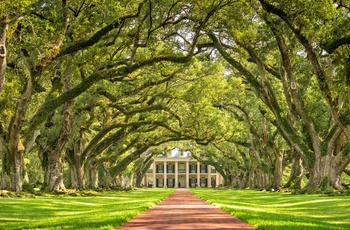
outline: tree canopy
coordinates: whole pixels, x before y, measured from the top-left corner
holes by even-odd
[[[311,192],[347,189],[349,185],[342,180],[349,174],[350,150],[350,55],[349,1],[320,1],[246,0],[164,1],[148,0],[108,1],[82,0],[70,1],[26,0],[0,2],[0,124],[1,188],[21,192],[24,185],[42,184],[45,191],[65,191],[66,187],[87,188],[117,185],[119,176],[135,174],[135,178],[144,175],[155,156],[177,147],[190,150],[197,160],[213,165],[224,178],[224,185],[240,188],[290,188]],[[64,170],[65,163],[70,170]]]

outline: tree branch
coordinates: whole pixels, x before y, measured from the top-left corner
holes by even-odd
[[[43,122],[50,112],[62,105],[67,101],[71,100],[80,95],[91,87],[95,83],[101,80],[106,79],[110,79],[116,76],[120,76],[120,81],[124,79],[125,76],[144,66],[151,65],[159,62],[166,61],[177,63],[184,63],[188,62],[191,58],[191,56],[170,56],[162,55],[141,61],[130,66],[123,66],[118,68],[106,69],[101,70],[94,73],[87,78],[83,81],[73,88],[63,93],[58,97],[54,99],[45,102],[33,117],[31,121],[29,130],[33,130],[39,125]]]
[[[104,36],[109,32],[119,27],[123,22],[124,21],[131,18],[135,18],[139,16],[142,8],[146,0],[145,0],[139,4],[137,11],[135,14],[128,14],[121,17],[116,20],[98,31],[91,37],[89,39],[82,41],[80,41],[74,44],[63,49],[58,53],[57,57],[76,52],[76,51],[84,49],[89,47],[95,44]]]
[[[321,44],[321,47],[325,50],[330,54],[331,54],[338,48],[343,45],[349,45],[350,43],[350,36],[346,37],[338,38],[331,42]]]

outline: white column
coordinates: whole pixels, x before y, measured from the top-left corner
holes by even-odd
[[[186,188],[190,187],[189,186],[189,161],[186,161],[186,181],[185,185],[186,183]]]
[[[211,184],[211,166],[210,165],[206,166],[208,167],[208,187],[212,187]]]
[[[218,172],[217,170],[216,173],[216,187],[220,187],[221,183],[221,176]]]
[[[153,176],[153,183],[152,187],[155,188],[156,188],[156,163],[154,160],[153,165],[153,172],[152,170]]]
[[[200,187],[200,162],[197,162],[197,186]]]
[[[164,161],[164,185],[163,183],[164,186],[162,187],[167,188],[167,163],[168,162]]]
[[[178,178],[178,161],[175,161],[175,188],[178,188],[178,181],[179,183]]]

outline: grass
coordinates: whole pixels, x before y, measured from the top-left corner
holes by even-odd
[[[262,230],[310,230],[333,230],[350,229],[350,197],[346,196],[302,195],[292,195],[288,193],[265,192],[249,190],[229,190],[196,188],[198,189],[190,189],[190,191],[201,198],[235,216]]]
[[[159,202],[172,193],[175,189],[139,189],[126,192],[88,192],[79,197],[65,196],[38,196],[34,198],[0,198],[0,229],[114,229],[145,210]],[[242,219],[261,230],[303,230],[307,229],[314,230],[333,230],[350,229],[350,196],[292,195],[288,193],[279,193],[248,190],[233,190],[197,188],[189,190],[205,200]]]
[[[38,196],[34,198],[8,198],[0,199],[0,229],[95,229],[113,229],[126,222],[133,217],[146,210],[171,194],[175,189],[141,189],[125,192],[91,192],[85,197],[79,197],[63,196],[50,197]]]

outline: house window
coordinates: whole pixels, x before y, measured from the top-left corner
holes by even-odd
[[[207,173],[208,172],[207,169],[207,165],[202,165],[201,163],[200,168],[200,172],[203,173]]]
[[[180,163],[178,166],[178,172],[181,173],[185,173],[186,171],[185,164],[184,163]]]
[[[197,165],[190,165],[190,173],[197,173]]]
[[[167,172],[168,173],[175,173],[175,168],[174,170],[175,166],[173,165],[167,165],[167,169],[168,167]]]
[[[156,165],[156,173],[164,173],[164,165]]]

